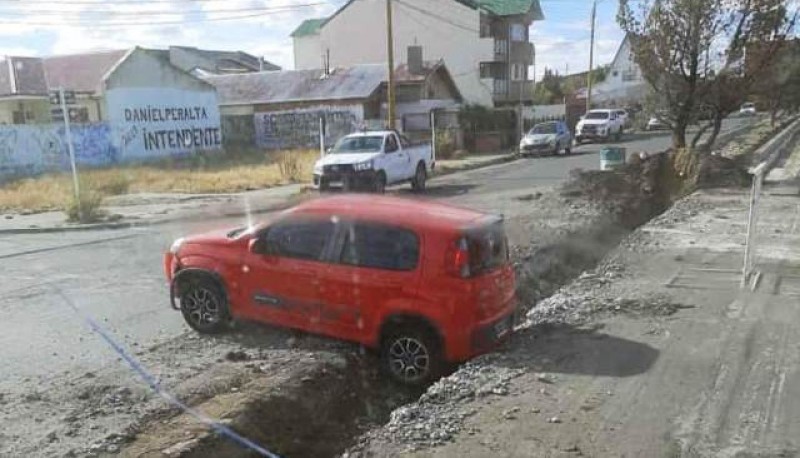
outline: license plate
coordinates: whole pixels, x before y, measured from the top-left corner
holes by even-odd
[[[510,319],[506,318],[499,322],[494,325],[495,332],[497,337],[500,338],[504,336],[509,332],[510,328]]]

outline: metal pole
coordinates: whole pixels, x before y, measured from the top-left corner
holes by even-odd
[[[758,167],[753,176],[753,181],[751,189],[750,204],[748,219],[744,261],[742,271],[741,287],[745,287],[752,271],[752,258],[755,247],[753,246],[757,223],[757,208],[760,197],[761,189],[761,185],[763,178],[763,171],[764,167]]]
[[[325,122],[324,115],[321,115],[319,121],[319,131],[320,153],[320,157],[324,157],[326,152],[325,139]]]
[[[395,105],[396,101],[395,90],[394,61],[394,51],[392,8],[392,0],[386,0],[387,43],[388,77],[388,125],[389,129],[395,129]]]
[[[436,148],[437,137],[435,121],[435,109],[430,112],[431,136],[431,143],[432,159],[435,164],[436,158],[437,153]]]
[[[67,144],[73,178],[74,189],[78,210],[79,220],[83,220],[83,214],[81,204],[79,182],[77,166],[76,164],[69,120],[69,115],[66,103],[64,90],[63,87],[59,89],[59,95],[61,104],[62,114],[64,118],[66,140]]]
[[[591,108],[592,93],[593,79],[593,63],[594,49],[595,33],[596,11],[597,2],[594,0],[592,9],[591,18],[591,28],[590,51],[590,56],[588,78],[587,96],[586,109],[587,113]]]

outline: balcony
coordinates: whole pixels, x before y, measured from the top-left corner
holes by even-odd
[[[494,89],[493,98],[496,103],[511,103],[528,102],[532,101],[534,86],[532,81],[513,81],[498,79],[494,79]]]
[[[512,41],[510,48],[510,56],[509,61],[513,63],[520,63],[529,65],[533,65],[534,48],[533,43],[526,41]]]

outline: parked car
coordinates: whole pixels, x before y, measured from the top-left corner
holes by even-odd
[[[351,341],[380,350],[382,364],[391,376],[402,383],[422,384],[437,376],[446,362],[460,362],[490,350],[511,334],[516,309],[515,280],[502,218],[434,202],[379,196],[349,194],[313,200],[281,213],[262,225],[177,239],[163,258],[172,306],[181,312],[188,325],[201,334],[226,331],[231,320],[253,320]]]
[[[624,129],[624,119],[621,119],[615,109],[596,109],[586,113],[577,124],[575,138],[578,145],[588,140],[599,140],[608,141],[612,136],[617,140],[621,139]]]
[[[520,154],[524,156],[545,154],[557,155],[563,150],[565,154],[570,154],[572,141],[571,135],[568,127],[564,121],[551,121],[537,124],[522,138],[519,146]]]
[[[740,109],[740,114],[744,116],[753,116],[757,114],[757,112],[756,107],[754,103],[749,102],[743,104]]]
[[[428,174],[434,169],[435,161],[429,144],[412,145],[406,137],[394,131],[370,131],[351,134],[341,138],[325,156],[316,162],[313,173],[313,185],[324,192],[332,186],[340,185],[344,191],[360,189],[368,189],[378,193],[383,193],[386,186],[406,182],[410,182],[415,191],[425,191]]]
[[[663,130],[669,129],[669,127],[663,119],[659,115],[651,116],[646,126],[646,130],[650,131]]]

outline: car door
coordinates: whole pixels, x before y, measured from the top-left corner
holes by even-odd
[[[420,272],[420,254],[421,240],[415,232],[407,228],[376,222],[355,221],[343,224],[330,266],[320,284],[321,293],[324,299],[320,314],[320,323],[325,333],[344,339],[367,343],[379,326],[383,311],[388,307],[412,307],[415,301]]]
[[[245,260],[241,287],[246,306],[243,311],[249,318],[279,325],[315,331],[318,326],[320,306],[319,279],[328,265],[323,260],[331,245],[336,224],[327,218],[312,218],[295,216],[277,222],[256,235],[257,239]]]
[[[387,165],[386,172],[388,183],[393,183],[401,181],[407,178],[405,171],[409,161],[407,153],[402,150],[395,134],[391,134],[386,137],[384,145],[385,159]]]

